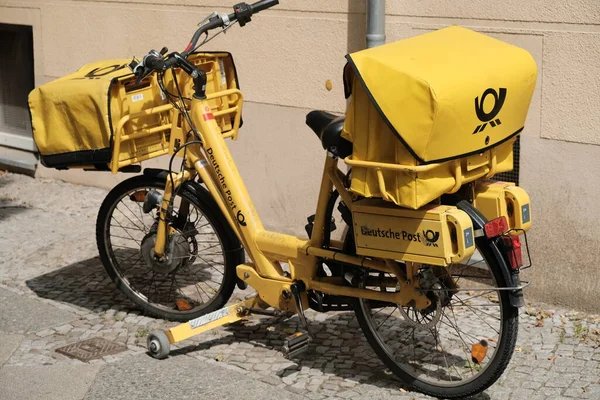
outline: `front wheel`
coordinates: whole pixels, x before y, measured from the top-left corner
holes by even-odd
[[[236,283],[236,266],[244,262],[244,253],[239,241],[207,191],[199,186],[193,191],[184,185],[176,194],[167,215],[170,232],[166,247],[167,261],[157,261],[154,256],[154,245],[158,222],[158,210],[154,209],[147,213],[143,212],[143,202],[150,191],[164,192],[165,181],[154,177],[136,176],[118,184],[108,195],[99,210],[96,233],[100,257],[109,275],[124,294],[148,313],[154,316],[175,321],[187,321],[223,307],[230,298]]]
[[[518,328],[518,309],[510,305],[508,292],[495,289],[508,286],[489,245],[482,241],[478,245],[478,249],[470,259],[446,268],[422,265],[419,272],[421,286],[433,304],[423,311],[394,304],[378,304],[362,299],[356,299],[355,310],[359,324],[371,346],[388,368],[410,388],[432,396],[444,398],[461,398],[479,393],[493,384],[502,374],[509,362],[515,347]],[[396,288],[376,284],[383,279],[396,278],[390,275],[370,270],[364,277],[362,287],[374,290],[396,291]],[[353,248],[353,238],[346,237],[346,244]]]

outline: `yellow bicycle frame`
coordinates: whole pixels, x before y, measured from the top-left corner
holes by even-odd
[[[193,99],[191,103],[191,117],[204,145],[189,145],[186,154],[186,169],[178,174],[172,174],[175,187],[193,178],[197,172],[244,246],[253,262],[237,266],[237,276],[254,288],[262,301],[275,308],[286,311],[297,311],[291,292],[290,286],[296,281],[303,281],[307,290],[313,290],[329,294],[383,301],[407,306],[412,300],[418,309],[427,308],[431,302],[419,291],[418,285],[412,282],[412,274],[406,274],[396,262],[370,259],[343,254],[340,242],[333,241],[330,249],[323,248],[326,206],[334,187],[348,207],[352,207],[351,195],[343,185],[344,174],[337,167],[338,159],[328,153],[326,160],[319,194],[312,237],[308,240],[289,235],[266,231],[238,171],[208,102],[212,97],[206,99]],[[361,288],[355,288],[344,285],[340,278],[317,278],[318,259],[332,260],[390,273],[397,276],[399,291],[389,293]],[[165,217],[173,190],[171,179],[167,179],[160,215],[155,251],[156,256],[163,256],[169,231]],[[280,262],[289,263],[290,273],[284,272]],[[308,300],[303,296],[303,309],[308,307]],[[242,94],[236,90],[241,99]]]

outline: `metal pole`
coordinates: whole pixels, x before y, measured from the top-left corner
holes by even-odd
[[[366,40],[367,48],[375,47],[384,44],[386,39],[385,32],[385,0],[367,0],[367,31]]]

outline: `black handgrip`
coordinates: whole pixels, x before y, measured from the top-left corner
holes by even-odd
[[[158,56],[153,55],[149,54],[144,60],[144,64],[146,68],[159,71],[163,71],[165,68],[165,63],[164,59]]]
[[[272,7],[279,4],[279,0],[262,0],[258,2],[251,5],[250,6],[251,10],[252,8],[252,13],[254,14]]]

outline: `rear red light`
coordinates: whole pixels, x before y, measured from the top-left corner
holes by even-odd
[[[513,270],[516,270],[523,266],[521,245],[519,237],[520,236],[514,235],[503,236],[504,247],[505,247],[510,265]]]
[[[502,216],[493,220],[492,220],[485,224],[484,228],[485,234],[487,238],[491,238],[499,236],[503,234],[509,230],[508,223],[506,217]]]

